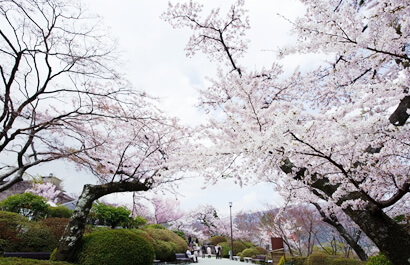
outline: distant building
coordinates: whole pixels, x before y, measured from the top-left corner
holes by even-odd
[[[76,204],[76,200],[67,194],[65,192],[62,188],[61,184],[62,180],[56,177],[51,173],[49,176],[43,177],[42,178],[43,183],[51,183],[56,186],[57,190],[61,191],[59,195],[57,197],[57,203],[63,205],[67,204],[69,205],[65,205],[70,209],[72,203],[69,202],[75,202]],[[27,180],[23,180],[23,181],[17,183],[8,189],[0,193],[0,201],[1,201],[7,198],[8,196],[16,194],[21,194],[25,193],[26,190],[31,188],[33,187],[32,182],[32,181]]]

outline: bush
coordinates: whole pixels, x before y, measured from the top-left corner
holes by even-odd
[[[33,259],[14,258],[4,258],[0,257],[0,265],[72,265],[72,263],[63,262],[59,261],[37,260]]]
[[[248,241],[241,241],[243,245],[245,245],[246,248],[253,248],[256,246],[254,244]]]
[[[233,243],[234,247],[234,251],[233,256],[241,256],[240,253],[247,248],[246,247],[241,241],[234,241]],[[222,248],[222,257],[225,258],[229,258],[229,252],[231,249],[231,247],[230,242],[223,242],[219,244]]]
[[[216,245],[223,242],[227,242],[227,239],[223,236],[214,236],[209,239],[212,245]]]
[[[152,238],[153,245],[155,252],[156,258],[162,261],[175,261],[175,253],[185,253],[188,247],[186,241],[179,236],[173,232],[164,228],[156,229],[152,227],[156,226],[148,226],[142,231],[146,231],[147,235],[140,235],[146,237],[148,236]]]
[[[381,253],[378,254],[378,255],[370,257],[369,260],[370,261],[365,264],[367,265],[393,265],[393,264],[386,256]]]
[[[156,240],[153,245],[155,253],[155,258],[160,260],[163,261],[171,261],[175,260],[175,251],[175,247],[171,242],[167,242],[160,240]],[[186,251],[182,252],[185,253],[185,252]]]
[[[285,258],[288,260],[286,261],[291,261],[293,265],[306,265],[305,261],[307,260],[307,257],[304,257],[297,256],[293,257]]]
[[[314,253],[308,257],[304,263],[304,265],[363,265],[366,263],[365,262],[357,260],[345,258],[337,256],[333,256],[321,253]]]
[[[56,207],[49,207],[48,210],[48,217],[51,218],[70,218],[73,212],[73,211],[68,209],[67,207],[63,205],[60,205]]]
[[[264,248],[260,247],[256,247],[256,248],[259,252],[259,254],[263,255],[267,255],[268,251]]]
[[[26,217],[29,217],[35,220],[37,220],[42,217],[43,217],[47,214],[49,206],[48,205],[46,199],[38,195],[28,192],[21,194],[17,194],[9,196],[4,200],[0,202],[0,208],[6,211],[18,213]]]
[[[54,235],[49,229],[38,224],[32,224],[25,232],[20,234],[19,236],[21,240],[18,245],[18,250],[24,252],[49,252],[53,251],[53,249],[57,247],[58,239]]]
[[[242,253],[241,258],[243,259],[245,257],[253,257],[260,254],[258,250],[255,248],[248,248],[242,251]]]
[[[59,240],[63,234],[66,227],[69,221],[69,219],[67,218],[47,218],[40,221],[41,226],[48,228],[53,234],[56,239]]]
[[[185,233],[181,231],[174,230],[172,231],[183,239],[185,240],[186,238]]]
[[[149,228],[154,229],[166,229],[165,227],[159,224],[151,224],[149,225],[148,225],[144,228],[151,229]]]
[[[26,230],[29,224],[29,222],[27,218],[15,213],[3,211],[0,211],[0,252],[9,251],[17,251],[18,244],[21,242],[21,238],[19,236],[22,232]]]
[[[152,265],[154,257],[154,250],[151,244],[146,239],[131,231],[122,229],[117,229],[115,230],[106,230],[89,234],[89,235],[84,236],[81,248],[78,254],[78,258],[77,263],[85,265],[104,265],[119,264]]]

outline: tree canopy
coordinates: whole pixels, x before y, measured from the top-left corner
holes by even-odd
[[[196,144],[195,165],[211,180],[223,177],[236,178],[239,183],[247,182],[253,179],[274,182],[285,197],[297,201],[319,203],[326,203],[325,211],[330,215],[333,209],[340,207],[375,243],[394,263],[401,264],[407,262],[408,256],[402,255],[410,246],[410,236],[391,217],[409,209],[402,205],[408,199],[409,183],[408,103],[409,99],[409,34],[408,20],[409,8],[401,1],[302,1],[306,8],[305,16],[291,22],[298,39],[296,45],[278,50],[280,56],[301,53],[319,53],[327,56],[327,61],[317,68],[304,73],[297,70],[290,76],[284,76],[282,66],[277,62],[272,62],[272,68],[252,70],[241,64],[241,58],[247,50],[247,42],[244,36],[250,25],[243,0],[237,0],[223,17],[219,9],[215,9],[203,18],[202,5],[192,1],[187,4],[171,4],[162,17],[174,27],[191,27],[193,34],[186,47],[188,54],[203,52],[220,67],[218,75],[211,79],[212,85],[201,92],[201,106],[210,113],[209,122],[201,131],[200,139],[206,137],[212,141],[212,146]]]

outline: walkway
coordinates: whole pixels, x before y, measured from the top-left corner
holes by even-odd
[[[237,261],[233,261],[225,258],[223,259],[216,259],[215,257],[209,258],[203,258],[199,257],[198,262],[199,263],[191,263],[191,265],[195,264],[202,265],[235,265],[246,264]]]

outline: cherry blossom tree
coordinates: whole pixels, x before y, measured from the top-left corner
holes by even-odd
[[[118,61],[115,51],[115,42],[111,40],[101,21],[84,11],[80,1],[52,0],[48,1],[32,0],[7,0],[0,3],[0,74],[1,78],[0,109],[0,154],[1,158],[0,173],[0,192],[20,181],[27,170],[39,164],[63,158],[89,149],[96,146],[89,140],[90,147],[84,145],[94,118],[106,115],[107,105],[126,104],[118,100],[118,95],[135,94],[113,68]],[[114,118],[122,118],[117,112]]]
[[[174,176],[184,170],[184,163],[180,161],[181,146],[186,146],[187,130],[180,127],[175,119],[168,118],[155,107],[155,102],[148,97],[132,97],[128,96],[123,100],[133,100],[134,103],[126,106],[107,105],[107,111],[113,115],[117,112],[122,114],[122,119],[111,119],[111,114],[106,117],[101,117],[93,127],[90,140],[94,142],[98,147],[70,156],[70,159],[80,167],[87,170],[96,176],[98,184],[85,184],[66,230],[59,243],[54,259],[73,261],[78,245],[82,238],[87,217],[94,201],[108,194],[122,192],[142,192],[162,187],[173,186],[175,181],[182,178]]]
[[[289,76],[283,75],[282,67],[275,62],[270,69],[249,70],[239,63],[248,46],[243,34],[250,27],[243,0],[238,0],[229,10],[225,17],[221,16],[219,9],[215,9],[205,18],[201,17],[202,5],[191,1],[187,4],[171,4],[162,17],[174,27],[190,27],[194,33],[186,47],[189,56],[200,50],[217,63],[220,69],[208,89],[201,91],[201,105],[210,115],[208,127],[204,126],[201,137],[208,137],[212,142],[211,146],[196,145],[196,159],[195,167],[200,169],[210,181],[223,177],[235,178],[240,184],[255,177],[260,181],[273,181],[284,194],[297,201],[308,202],[325,202],[331,207],[342,209],[391,261],[397,264],[405,264],[410,256],[406,254],[410,248],[410,235],[386,213],[387,209],[409,198],[409,144],[408,139],[409,79],[409,7],[401,1],[340,1],[302,0],[306,7],[306,16],[291,22],[298,37],[297,43],[292,47],[286,47],[278,52],[282,56],[298,53],[319,53],[328,59],[318,68],[305,73],[297,71]]]
[[[179,204],[180,205],[179,201],[175,199],[167,198],[156,197],[150,200],[150,201],[154,207],[154,211],[155,223],[158,224],[173,223],[177,221],[182,218],[185,214],[185,212],[184,211],[180,209]]]
[[[58,187],[51,183],[34,183],[32,188],[29,189],[24,192],[30,192],[37,195],[41,196],[52,202],[56,204],[57,203],[58,195],[62,192],[56,188]]]

